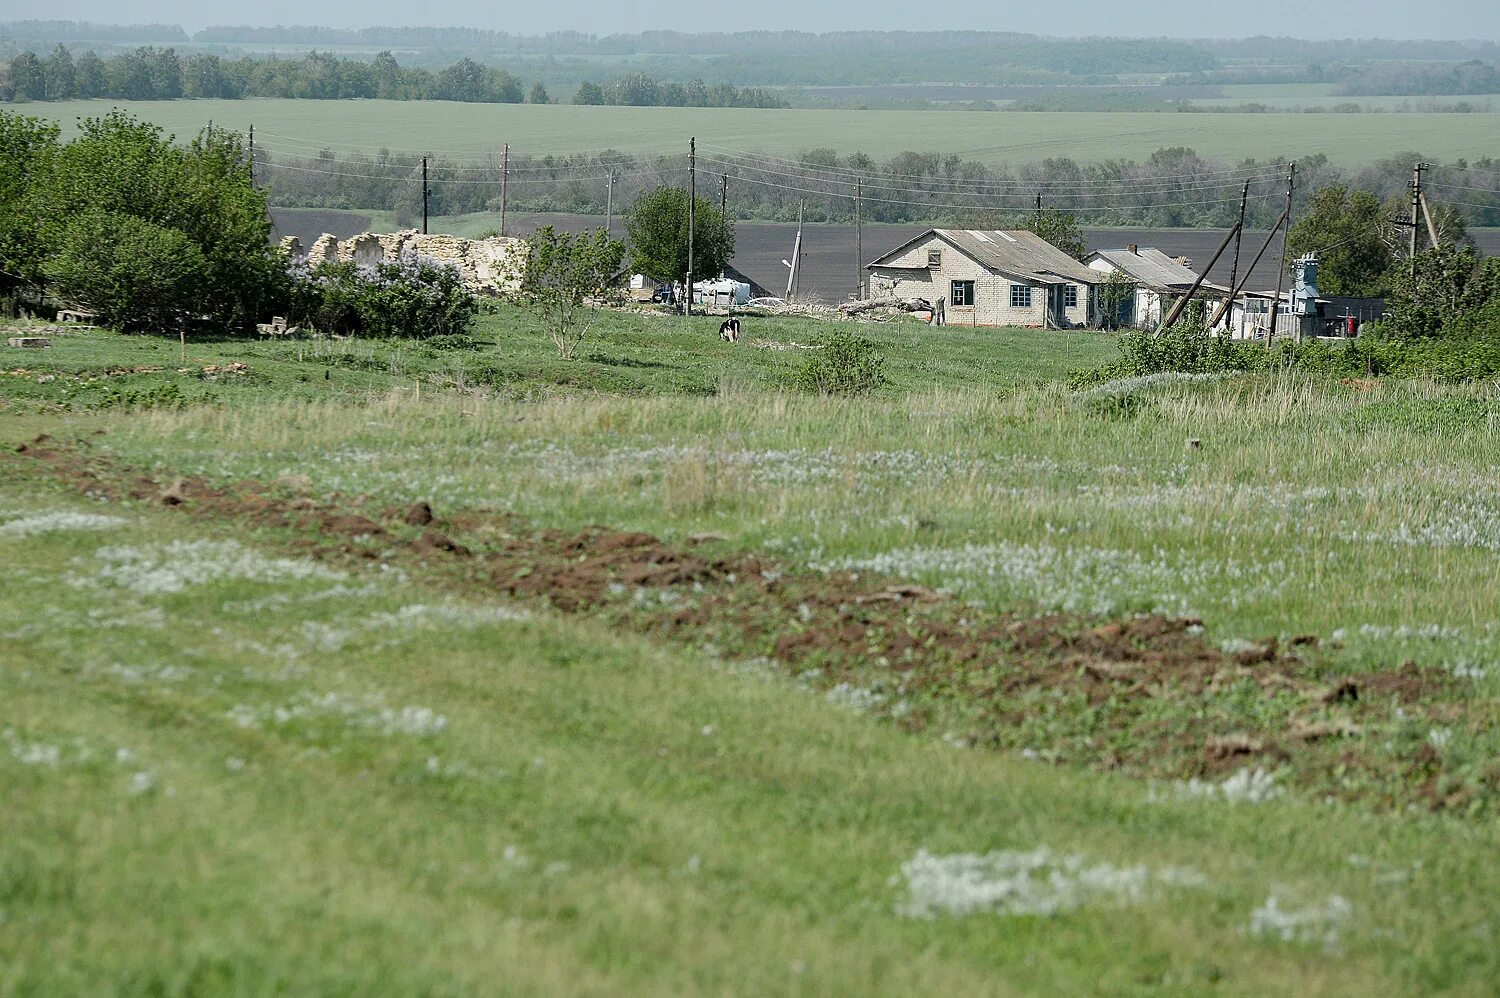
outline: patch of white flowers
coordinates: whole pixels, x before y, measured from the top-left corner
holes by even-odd
[[[1320,902],[1299,906],[1289,906],[1284,896],[1273,893],[1264,904],[1252,911],[1248,928],[1250,935],[1278,939],[1285,942],[1321,942],[1325,949],[1331,950],[1337,946],[1341,929],[1352,919],[1354,911],[1352,904],[1340,895],[1330,895]]]
[[[1075,393],[1079,397],[1085,399],[1120,397],[1142,391],[1173,385],[1210,383],[1238,376],[1238,372],[1209,372],[1203,373],[1159,372],[1151,374],[1118,378]]]
[[[1285,791],[1278,783],[1274,772],[1257,767],[1241,769],[1219,782],[1194,778],[1169,784],[1169,794],[1164,794],[1154,786],[1147,798],[1153,802],[1160,802],[1166,799],[1191,800],[1217,800],[1232,804],[1259,804],[1281,797]]]
[[[828,690],[825,694],[825,698],[828,702],[844,708],[860,712],[873,710],[885,702],[886,697],[876,691],[841,682]]]
[[[0,538],[13,537],[30,537],[46,533],[77,531],[101,531],[124,527],[129,521],[116,516],[68,511],[55,511],[10,519],[0,524]]]
[[[1154,871],[1143,865],[1119,867],[1075,854],[1059,854],[1042,847],[1029,851],[999,851],[986,854],[935,855],[923,849],[902,865],[901,876],[906,886],[906,897],[895,906],[898,915],[917,918],[987,914],[1010,916],[1051,916],[1098,902],[1118,906],[1146,903],[1163,887],[1205,887],[1203,875],[1185,868],[1169,867]]]
[[[226,713],[228,719],[243,728],[285,727],[302,721],[330,718],[343,721],[348,727],[374,731],[384,735],[434,736],[446,730],[449,722],[447,717],[422,706],[389,707],[378,696],[358,699],[344,693],[331,692],[320,694],[305,693],[282,705],[257,705],[237,704]]]
[[[336,580],[345,577],[343,573],[306,559],[268,557],[235,541],[179,541],[144,547],[118,546],[101,547],[94,555],[100,566],[91,576],[69,578],[70,584],[80,588],[93,584],[111,585],[143,595],[164,595],[180,592],[190,587],[228,580],[243,580],[268,583],[311,580]]]

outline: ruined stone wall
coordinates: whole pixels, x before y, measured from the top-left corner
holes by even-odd
[[[455,267],[465,285],[478,294],[495,294],[514,289],[516,283],[511,271],[525,249],[523,240],[509,237],[472,239],[440,234],[422,234],[413,229],[386,234],[363,233],[341,241],[327,232],[317,239],[307,253],[308,263],[315,266],[324,262],[351,262],[366,266],[397,261],[404,252],[414,252],[437,263]],[[281,243],[293,257],[300,256],[300,245],[293,237]]]

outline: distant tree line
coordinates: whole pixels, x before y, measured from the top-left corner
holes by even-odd
[[[1447,95],[1500,93],[1500,67],[1477,59],[1455,64],[1388,63],[1368,67],[1340,83],[1334,90],[1335,94],[1350,96],[1381,95]]]
[[[224,58],[212,53],[178,54],[175,49],[144,46],[104,58],[89,50],[75,60],[68,48],[59,43],[46,57],[25,51],[0,67],[0,101],[42,101],[95,98],[130,100],[164,100],[184,98],[242,98],[440,100],[479,103],[547,103],[551,98],[540,81],[528,91],[514,74],[465,57],[438,71],[401,66],[388,50],[367,62],[315,51],[297,59]],[[576,103],[721,107],[788,107],[786,100],[769,91],[692,80],[685,83],[660,81],[636,72],[600,85],[589,83],[580,89]]]
[[[803,206],[808,221],[845,223],[853,221],[852,176],[864,176],[863,219],[868,222],[949,224],[969,228],[1020,227],[1040,194],[1046,207],[1071,213],[1082,225],[1228,228],[1238,213],[1238,180],[1225,179],[1224,170],[1258,171],[1247,216],[1250,227],[1267,229],[1280,215],[1284,160],[1226,162],[1206,159],[1184,147],[1158,150],[1144,162],[1121,160],[1082,164],[1067,158],[1053,158],[1011,167],[997,167],[951,155],[908,151],[881,161],[860,152],[842,156],[826,149],[806,151],[794,162],[699,158],[700,186],[727,174],[729,212],[738,219],[791,221]],[[283,157],[273,148],[257,145],[257,174],[276,206],[352,210],[390,210],[410,221],[421,217],[420,154],[383,150],[371,155],[341,155],[329,149],[314,157]],[[509,211],[604,214],[608,173],[615,176],[614,204],[618,206],[663,183],[686,184],[685,156],[640,157],[622,153],[536,157],[512,150],[507,185]],[[475,164],[429,154],[430,212],[435,215],[498,211],[502,180],[499,156]],[[1369,192],[1383,202],[1404,192],[1413,162],[1433,160],[1412,151],[1354,170],[1339,169],[1321,155],[1298,159],[1297,216],[1310,211],[1312,191],[1335,184]],[[1442,168],[1443,182],[1468,188],[1461,216],[1472,225],[1500,225],[1500,158],[1459,163]]]

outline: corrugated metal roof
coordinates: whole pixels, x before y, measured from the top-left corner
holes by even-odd
[[[1090,259],[1096,256],[1102,258],[1140,284],[1155,290],[1186,290],[1197,280],[1197,274],[1156,248],[1142,247],[1135,251],[1128,249],[1101,249],[1092,254]],[[1227,292],[1228,288],[1223,288],[1206,281],[1201,287]]]
[[[881,262],[899,255],[912,246],[936,236],[988,269],[1046,284],[1070,282],[1096,284],[1104,280],[1106,275],[1085,266],[1033,233],[1026,231],[932,229],[892,250],[876,260],[871,266],[892,266]]]

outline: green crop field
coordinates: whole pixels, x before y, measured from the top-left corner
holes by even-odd
[[[611,313],[570,361],[558,360],[531,319],[502,306],[464,336],[435,341],[171,339],[76,330],[0,367],[0,994],[1272,994],[1331,995],[1487,994],[1500,974],[1499,679],[1500,474],[1495,386],[1326,381],[1293,374],[1150,376],[1071,391],[1065,375],[1117,356],[1109,335],[747,317],[742,343],[721,342],[714,319]],[[853,330],[883,356],[886,383],[863,398],[816,397],[793,387],[836,329]]]
[[[213,121],[217,126],[244,130],[254,124],[261,143],[274,154],[312,155],[323,146],[341,152],[387,147],[473,159],[510,144],[513,149],[539,155],[611,149],[634,153],[686,153],[692,135],[703,145],[788,155],[819,146],[883,157],[907,150],[953,153],[993,163],[1019,163],[1051,157],[1070,157],[1081,162],[1121,157],[1144,159],[1162,147],[1190,146],[1203,155],[1230,159],[1325,154],[1338,163],[1358,164],[1410,149],[1441,159],[1493,155],[1500,114],[1423,114],[1393,118],[1342,114],[1168,114],[1116,112],[1014,112],[786,110],[492,105],[426,102],[254,100],[237,101],[118,102],[86,101],[32,104],[23,110],[71,124],[77,116],[100,115],[116,104],[183,137]]]

